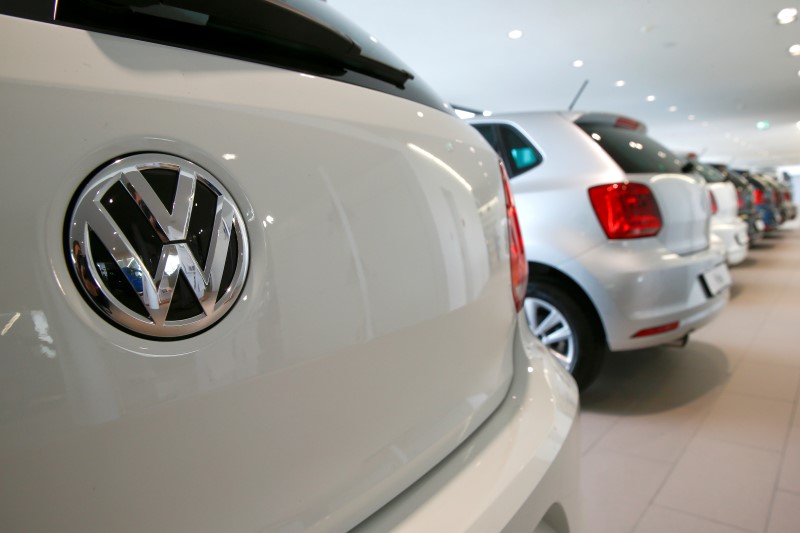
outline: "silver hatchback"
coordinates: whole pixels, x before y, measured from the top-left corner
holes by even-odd
[[[683,173],[680,159],[646,135],[646,126],[627,117],[604,113],[536,112],[477,119],[471,122],[496,149],[508,167],[531,275],[524,307],[532,332],[554,351],[583,388],[589,384],[599,371],[605,352],[643,348],[682,339],[722,311],[728,299],[731,279],[721,247],[711,242],[709,231],[711,213],[709,193],[699,177]]]

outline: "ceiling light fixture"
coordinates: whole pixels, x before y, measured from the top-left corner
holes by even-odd
[[[582,67],[584,64],[585,63],[581,60],[575,60],[573,63],[573,67],[578,68]]]
[[[695,120],[696,116],[692,114],[693,115],[688,115],[688,120],[692,121]]]
[[[788,49],[789,53],[793,56],[800,56],[800,44],[794,44]]]
[[[493,112],[489,110],[484,110],[482,113],[483,116],[485,117],[489,117],[493,115]]]
[[[779,24],[788,24],[795,21],[798,15],[798,10],[795,8],[785,8],[780,11],[777,15],[777,20]]]
[[[678,110],[677,106],[673,106],[675,105],[671,106],[668,109],[669,112],[676,112]]]
[[[518,39],[522,37],[523,33],[521,30],[513,30],[508,33],[508,38],[513,39]]]
[[[769,128],[770,127],[770,123],[766,120],[762,120],[762,121],[757,122],[756,127],[759,130],[765,130]]]
[[[655,95],[650,95],[646,97],[646,99],[648,102],[652,102],[656,100],[656,99]]]
[[[625,86],[626,82],[623,80],[619,80],[615,82],[616,87],[621,87]]]

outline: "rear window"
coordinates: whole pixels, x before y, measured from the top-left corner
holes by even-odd
[[[641,132],[609,125],[576,124],[598,143],[626,173],[681,173],[683,165],[680,159],[666,148]]]
[[[415,77],[403,63],[381,44],[326,3],[318,0],[177,0],[163,3],[147,0],[0,0],[0,14],[9,15],[214,54],[325,77],[375,90],[424,104],[451,114],[451,109],[421,80]]]
[[[725,177],[720,171],[713,167],[703,164],[695,163],[694,168],[695,172],[702,176],[705,181],[709,183],[719,183],[725,181]]]

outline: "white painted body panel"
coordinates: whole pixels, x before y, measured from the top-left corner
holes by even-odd
[[[748,227],[746,222],[738,217],[738,200],[735,186],[729,182],[720,182],[718,183],[708,183],[707,186],[715,198],[718,208],[717,213],[712,215],[710,229],[723,243],[725,251],[726,260],[729,265],[735,265],[741,263],[746,258],[749,247]]]
[[[504,399],[511,381],[516,324],[510,286],[506,218],[496,155],[477,133],[454,117],[413,102],[347,84],[225,58],[0,16],[0,35],[22,53],[0,55],[0,159],[4,160],[1,239],[7,251],[0,260],[7,281],[0,290],[0,383],[0,515],[8,530],[180,531],[343,530],[352,527],[392,499],[470,436]],[[189,159],[215,175],[232,193],[244,215],[250,242],[250,272],[240,300],[223,320],[207,332],[167,343],[130,336],[99,318],[82,298],[67,271],[62,230],[70,201],[83,180],[103,163],[133,152],[163,152]],[[555,392],[575,404],[575,391],[563,386]],[[562,420],[559,435],[565,440],[569,424]],[[523,483],[517,489],[532,492],[535,485]]]
[[[728,298],[728,290],[710,299],[705,293],[699,276],[725,261],[721,248],[710,244],[709,235],[710,214],[708,193],[701,179],[683,174],[625,174],[600,146],[573,123],[579,114],[542,112],[501,115],[472,122],[505,122],[524,132],[542,155],[542,164],[511,179],[528,261],[557,269],[576,282],[593,304],[601,320],[609,348],[614,351],[654,346],[678,339],[709,321],[724,308]],[[613,241],[606,238],[589,200],[588,190],[591,186],[629,181],[648,184],[655,196],[665,224],[656,237]],[[635,332],[679,320],[679,328],[666,333],[634,338]]]
[[[578,399],[574,382],[555,358],[547,353],[529,330],[524,314],[519,315],[518,337],[515,343],[515,376],[505,401],[477,432],[430,474],[360,526],[356,531],[394,531],[411,533],[425,531],[517,531],[580,532],[585,530],[580,508],[581,495],[571,480],[578,475],[578,462],[573,458],[580,454],[579,426],[575,421]],[[531,494],[525,487],[534,485],[537,489]]]

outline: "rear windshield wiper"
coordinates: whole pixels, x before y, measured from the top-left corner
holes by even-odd
[[[338,70],[350,70],[384,81],[401,88],[413,77],[409,72],[364,55],[360,46],[340,28],[349,26],[347,22],[325,3],[318,0],[59,0],[56,21],[91,29],[129,36],[271,64],[276,63],[305,70],[318,70],[325,74],[336,74]]]

